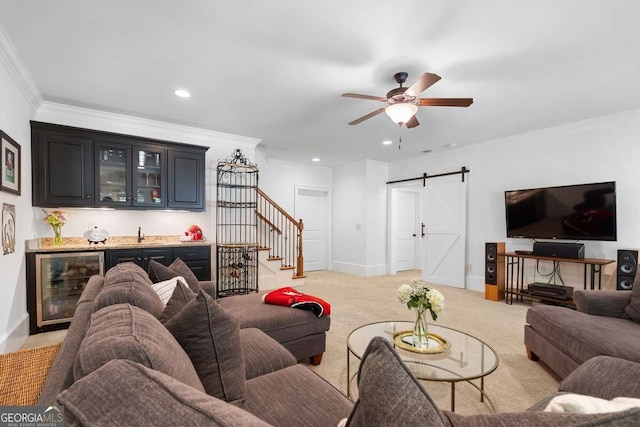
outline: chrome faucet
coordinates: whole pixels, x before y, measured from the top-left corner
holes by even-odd
[[[144,234],[142,234],[140,225],[138,228],[137,239],[137,243],[141,243],[145,238]]]

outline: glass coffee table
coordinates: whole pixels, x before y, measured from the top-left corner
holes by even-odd
[[[449,382],[451,386],[451,411],[455,411],[455,386],[457,382],[464,381],[470,384],[480,392],[480,402],[487,401],[492,411],[495,412],[495,406],[484,390],[484,377],[495,371],[499,363],[498,355],[489,345],[477,338],[461,331],[431,323],[428,324],[429,333],[437,335],[446,341],[446,347],[443,351],[436,353],[420,353],[406,350],[395,344],[393,336],[403,331],[409,331],[413,329],[414,323],[405,321],[384,321],[367,324],[359,327],[350,333],[347,339],[347,396],[352,400],[351,383],[357,374],[357,370],[352,375],[350,364],[352,355],[361,360],[367,346],[373,337],[378,336],[384,337],[392,343],[397,353],[417,379],[427,381],[436,381]],[[479,386],[471,380],[480,379]]]

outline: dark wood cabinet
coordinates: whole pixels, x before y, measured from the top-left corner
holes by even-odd
[[[33,205],[43,207],[109,207],[119,209],[176,209],[198,211],[205,211],[205,154],[208,148],[192,145],[31,121],[32,137]]]
[[[211,280],[211,246],[190,246],[188,247],[173,248],[173,259],[179,258],[184,261],[187,266],[191,269],[199,281],[207,281]]]
[[[140,248],[122,249],[110,249],[106,251],[105,262],[105,270],[124,262],[133,262],[139,265],[147,271],[150,261],[154,260],[166,266],[170,265],[176,258],[180,258],[191,269],[199,281],[211,280],[211,250],[210,246],[186,246],[184,247]]]
[[[169,178],[168,189],[169,193],[168,204],[169,208],[183,209],[202,210],[205,208],[205,190],[204,186],[194,186],[193,182],[204,181],[205,173],[205,168],[204,157],[200,156],[193,152],[185,151],[170,150],[168,153],[168,174]]]
[[[151,260],[153,260],[167,266],[174,260],[173,256],[173,252],[171,248],[147,248],[143,249],[126,249],[106,250],[106,267],[108,269],[120,263],[128,262],[132,262],[140,266],[146,271],[148,271],[148,267]]]
[[[32,197],[33,206],[51,207],[66,206],[88,207],[94,205],[93,178],[93,142],[91,138],[86,136],[70,134],[36,126],[32,128],[32,169],[34,173]]]

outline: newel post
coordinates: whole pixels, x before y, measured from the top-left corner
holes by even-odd
[[[298,248],[297,261],[296,276],[301,277],[299,276],[304,276],[303,257],[303,245],[302,234],[304,227],[302,219],[299,219],[297,227],[298,229]]]

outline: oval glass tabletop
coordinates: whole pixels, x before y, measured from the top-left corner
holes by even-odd
[[[481,340],[464,332],[432,323],[428,325],[429,333],[437,334],[446,340],[449,344],[445,351],[434,353],[419,353],[402,349],[394,344],[394,334],[403,331],[409,331],[413,329],[413,322],[401,321],[387,321],[368,324],[357,328],[349,334],[347,341],[348,351],[360,359],[372,338],[376,336],[384,337],[393,344],[397,353],[417,378],[430,381],[466,381],[477,378],[481,378],[491,373],[497,368],[499,360],[497,354],[493,348]]]

